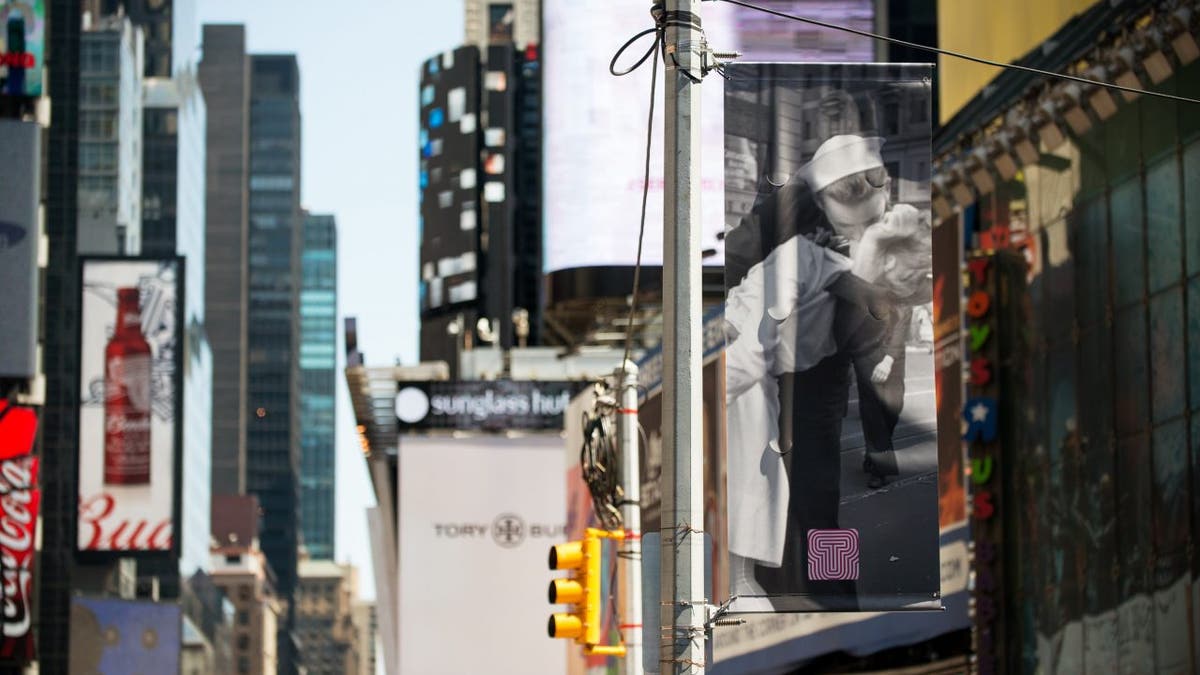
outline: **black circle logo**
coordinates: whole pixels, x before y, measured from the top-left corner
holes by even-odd
[[[526,536],[526,529],[524,521],[517,515],[509,513],[498,515],[493,521],[491,530],[493,538],[498,545],[505,548],[513,548],[519,546],[524,540]]]

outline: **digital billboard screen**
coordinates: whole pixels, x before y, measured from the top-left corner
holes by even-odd
[[[75,596],[71,600],[69,672],[73,674],[162,673],[179,673],[182,636],[182,610],[177,604]]]
[[[637,0],[546,0],[543,7],[544,95],[544,273],[570,269],[634,265],[636,255],[644,175],[651,66],[647,63],[627,77],[613,77],[609,72],[610,59],[626,39],[651,26],[648,4]],[[867,61],[873,57],[869,38],[814,27],[722,3],[704,3],[702,18],[707,41],[717,50],[742,52],[741,61]],[[720,266],[724,259],[725,212],[725,164],[723,148],[723,79],[710,73],[701,89],[701,135],[702,245],[705,265]],[[662,263],[664,73],[659,65],[642,264],[656,266]],[[865,30],[873,29],[874,12],[871,0],[794,0],[767,3],[774,9]],[[626,68],[651,46],[649,36],[628,50],[618,68]],[[766,175],[765,169],[743,177],[756,183]]]
[[[4,148],[5,158],[0,164],[0,290],[0,316],[5,317],[0,326],[0,377],[25,379],[33,377],[37,372],[38,240],[38,215],[40,196],[40,147],[41,127],[35,122],[0,119],[0,148]]]
[[[79,490],[78,549],[99,552],[174,551],[174,526],[177,512],[181,339],[183,259],[87,258],[82,261],[82,295],[80,325]]]
[[[21,97],[34,97],[42,95],[46,24],[45,0],[0,0],[0,96]]]

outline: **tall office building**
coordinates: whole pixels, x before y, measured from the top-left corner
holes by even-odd
[[[294,609],[290,602],[296,581],[299,512],[300,428],[299,292],[303,221],[299,203],[300,175],[299,74],[295,55],[246,55],[243,26],[209,25],[204,27],[204,57],[200,77],[209,109],[207,221],[209,325],[215,360],[213,424],[213,493],[255,495],[262,509],[261,547],[274,571],[283,608],[278,647],[280,673],[294,673],[297,655],[291,629]]]
[[[464,20],[465,44],[472,44],[482,49],[491,44],[504,44],[513,43],[520,49],[540,42],[541,16],[541,0],[511,0],[507,2],[495,2],[491,0],[464,0]]]
[[[42,308],[44,325],[43,367],[46,383],[40,448],[41,550],[38,569],[36,638],[40,672],[66,672],[68,667],[70,601],[78,522],[78,493],[76,484],[78,436],[79,362],[78,320],[81,284],[77,253],[77,176],[78,162],[81,10],[79,0],[49,0],[44,4],[53,20],[47,23],[47,48],[56,61],[47,71],[48,94],[53,106],[53,119],[47,133],[45,222],[51,263],[46,268]]]
[[[328,560],[302,560],[299,565],[299,584],[296,594],[297,616],[297,630],[304,644],[306,670],[311,675],[347,675],[359,673],[361,668],[361,627],[357,621],[354,612],[358,593],[357,570],[353,565],[335,563]]]
[[[194,60],[194,52],[178,49],[181,41],[194,47],[194,39],[190,38],[195,27],[194,5],[188,0],[84,0],[85,10],[97,14],[107,16],[122,14],[145,30],[145,50],[144,73],[145,77],[167,77],[173,74],[180,54],[184,54],[187,59]]]
[[[142,186],[142,253],[149,255],[179,255],[185,258],[185,366],[183,380],[183,457],[179,575],[183,580],[209,567],[209,551],[212,439],[211,435],[213,364],[206,320],[206,246],[205,187],[207,110],[197,77],[197,43],[192,0],[174,0],[156,3],[157,11],[133,14],[147,29],[147,60],[153,52],[169,75],[148,77],[143,81]],[[161,20],[171,27],[170,39],[163,41]],[[173,47],[180,56],[172,60],[169,53]],[[161,33],[151,40],[149,32]]]
[[[335,403],[337,279],[337,239],[336,222],[332,215],[305,214],[301,266],[299,366],[301,378],[301,521],[303,545],[313,560],[332,560],[334,551],[335,497]]]
[[[249,243],[247,407],[253,411],[246,428],[246,493],[257,496],[263,509],[262,547],[278,577],[280,595],[289,602],[280,641],[280,671],[292,672],[294,649],[289,634],[293,625],[294,605],[290,602],[295,588],[298,550],[299,485],[299,384],[298,333],[299,265],[303,231],[299,200],[300,180],[300,124],[298,67],[295,55],[252,55],[251,64],[249,183]]]
[[[249,408],[246,397],[247,378],[248,248],[249,93],[250,77],[244,25],[204,25],[203,34],[204,55],[198,72],[208,110],[208,126],[206,146],[206,283],[205,298],[208,337],[214,357],[211,427],[212,441],[212,494],[242,494],[246,488],[246,425]]]
[[[142,160],[142,108],[143,31],[125,18],[114,16],[95,19],[82,36],[80,62],[81,75],[79,104],[78,253],[83,254],[135,255],[141,252]]]
[[[233,632],[234,645],[231,651],[236,670],[229,671],[241,675],[276,675],[280,664],[277,651],[277,634],[283,608],[277,593],[276,578],[261,549],[258,500],[252,496],[218,495],[212,501],[213,581],[233,604],[235,613]]]
[[[377,652],[379,648],[378,629],[378,620],[376,605],[373,601],[356,600],[353,604],[353,616],[358,632],[359,643],[358,644],[359,670],[357,675],[375,675],[377,667]]]
[[[517,50],[511,30],[497,32],[482,51],[472,44],[432,57],[423,64],[421,83],[421,149],[419,181],[422,193],[420,269],[421,359],[447,361],[456,374],[459,351],[480,343],[495,343],[505,348],[540,342],[542,244],[541,217],[541,61],[536,42]]]

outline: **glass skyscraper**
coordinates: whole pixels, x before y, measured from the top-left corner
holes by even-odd
[[[299,72],[295,55],[252,55],[251,62],[249,157],[249,280],[247,386],[249,416],[246,434],[246,492],[257,496],[263,510],[262,547],[277,577],[279,594],[289,603],[280,642],[280,673],[292,672],[293,650],[290,634],[294,612],[291,601],[296,584],[299,504],[299,399],[298,318],[300,248],[303,242],[302,217],[299,204],[300,162]]]
[[[334,546],[335,482],[335,399],[337,272],[337,236],[335,218],[331,215],[305,214],[301,261],[300,334],[301,412],[301,518],[302,540],[312,559],[333,559]]]

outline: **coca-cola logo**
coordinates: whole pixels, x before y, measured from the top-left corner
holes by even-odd
[[[27,455],[0,462],[0,593],[3,599],[0,608],[4,641],[0,653],[0,657],[32,657],[31,610],[34,546],[34,529],[38,511],[40,495],[36,488],[38,461],[35,457]]]
[[[143,519],[123,519],[112,517],[117,502],[112,494],[101,493],[85,499],[80,502],[79,529],[80,549],[98,551],[114,550],[121,551],[154,550],[170,550],[173,542],[172,522],[170,517],[154,522]]]

